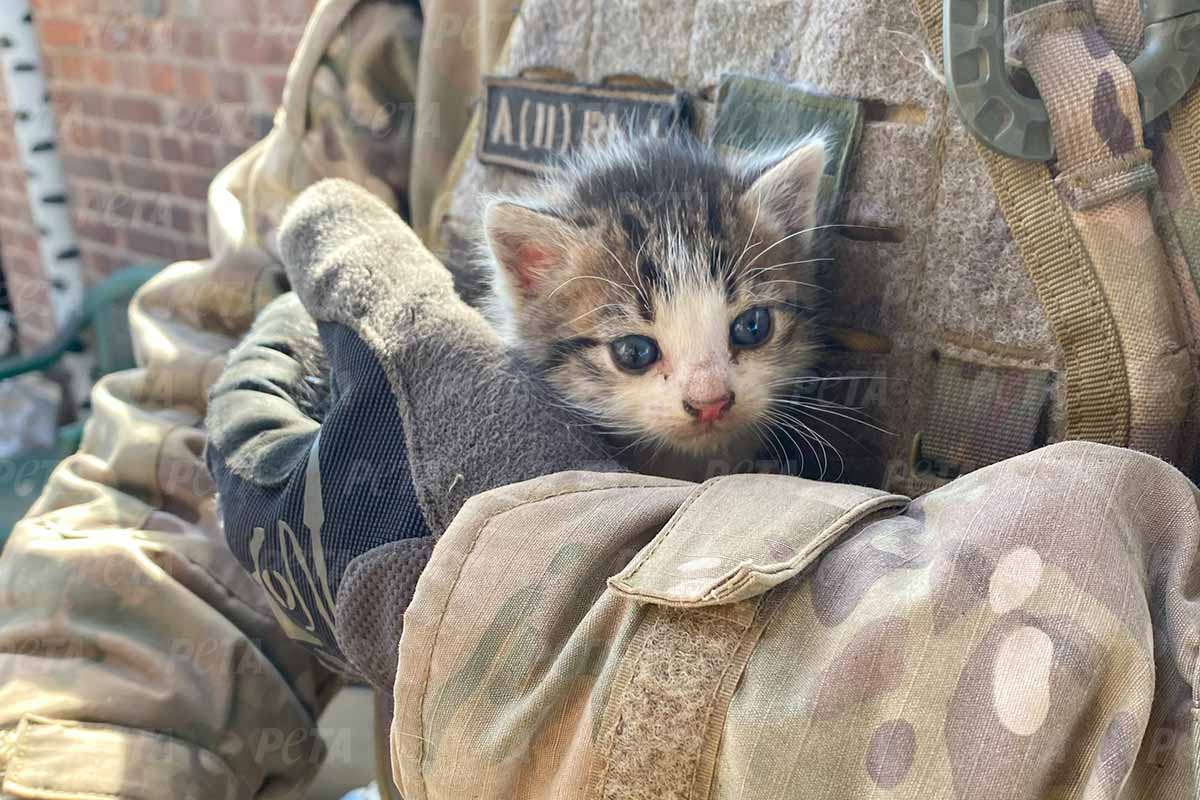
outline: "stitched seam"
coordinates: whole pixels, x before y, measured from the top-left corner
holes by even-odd
[[[694,502],[703,495],[713,486],[725,479],[718,479],[701,485],[698,491],[693,492],[678,509],[664,528],[644,550],[636,556],[637,562],[626,574],[626,579],[632,579],[650,559],[657,550],[666,540]]]
[[[27,784],[9,777],[20,770],[28,740],[33,738],[26,733],[33,725],[55,725],[87,731],[94,728],[102,728],[121,732],[136,739],[160,740],[187,750],[202,751],[217,755],[205,747],[168,736],[127,727],[102,723],[90,723],[82,724],[64,720],[56,721],[48,718],[43,722],[26,715],[18,725],[16,747],[12,758],[0,784],[0,791],[7,791],[10,787],[34,793],[48,800],[122,800],[119,794],[78,790],[59,790]],[[238,781],[221,758],[221,765],[225,768],[225,787],[236,786]]]
[[[436,618],[433,636],[427,655],[423,660],[425,666],[420,688],[418,717],[421,721],[421,731],[418,737],[418,776],[421,782],[421,793],[427,794],[424,778],[423,764],[425,752],[423,731],[427,728],[426,703],[431,675],[430,666],[436,652],[445,617],[452,598],[456,593],[465,566],[488,528],[501,516],[522,506],[531,505],[550,499],[577,494],[585,494],[612,489],[648,489],[671,488],[665,486],[623,485],[577,489],[566,489],[532,500],[525,499],[514,501],[510,504],[488,514],[478,525],[467,543],[448,590]]]

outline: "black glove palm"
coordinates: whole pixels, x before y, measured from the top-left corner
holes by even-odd
[[[266,309],[210,394],[208,462],[218,484],[227,538],[235,555],[266,586],[288,631],[387,690],[391,688],[402,615],[433,543],[469,497],[487,489],[566,469],[617,469],[599,441],[585,434],[556,404],[536,376],[509,355],[488,323],[454,294],[451,276],[389,208],[360,188],[343,181],[325,181],[302,193],[284,220],[281,239],[285,264],[297,296],[282,297]],[[319,389],[324,357],[329,361],[328,400]]]

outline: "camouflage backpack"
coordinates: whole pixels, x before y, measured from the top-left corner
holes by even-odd
[[[664,132],[674,126],[725,147],[747,147],[823,127],[837,131],[840,149],[826,176],[836,211],[831,325],[842,349],[830,357],[816,401],[842,403],[872,426],[847,422],[823,432],[845,459],[842,480],[917,495],[966,472],[1054,441],[1083,439],[1143,450],[1191,471],[1196,433],[1196,332],[1200,330],[1200,231],[1193,194],[1200,180],[1200,111],[1190,85],[1200,65],[1199,17],[1177,2],[1140,6],[1132,0],[1009,0],[946,0],[820,2],[789,0],[733,5],[724,0],[645,4],[531,0],[524,4],[428,220],[416,219],[424,237],[455,271],[465,295],[480,288],[468,254],[480,211],[480,190],[515,190],[551,165],[553,157],[617,128]]]

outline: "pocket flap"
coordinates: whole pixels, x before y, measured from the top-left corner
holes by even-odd
[[[104,724],[69,721],[26,715],[21,720],[12,738],[6,766],[0,760],[0,795],[5,797],[103,800],[161,800],[165,798],[203,798],[207,800],[233,800],[249,796],[249,788],[240,783],[224,760],[214,752],[169,735]]]
[[[818,482],[791,477],[754,474],[719,477],[699,486],[663,529],[621,572],[609,579],[609,587],[622,596],[662,605],[699,607],[731,603],[756,596],[800,573],[851,527],[864,518],[879,513],[899,513],[909,502],[908,498],[868,488]]]

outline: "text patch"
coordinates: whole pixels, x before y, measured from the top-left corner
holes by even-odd
[[[579,148],[602,145],[613,135],[664,137],[679,125],[684,115],[685,94],[668,89],[609,87],[515,78],[484,78],[483,106],[478,146],[479,161],[534,173],[544,172]]]

